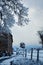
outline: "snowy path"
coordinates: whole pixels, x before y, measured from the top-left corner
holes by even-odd
[[[17,56],[13,54],[12,56],[1,57],[0,60],[0,65],[10,65],[10,63],[14,58],[15,57]]]
[[[10,65],[10,62],[13,61],[14,61],[14,64],[18,65],[22,65],[20,64],[25,65],[43,65],[43,63],[38,62],[38,63],[35,61],[30,60],[27,58],[22,57],[24,56],[17,56],[10,58],[3,61],[0,65]]]
[[[10,62],[13,61],[13,60],[18,58],[18,56],[13,56],[11,57],[10,57],[6,59],[2,60],[2,63],[1,61],[0,65],[10,65]],[[20,55],[19,57],[21,57]]]
[[[2,62],[1,65],[10,65],[10,62],[15,58],[13,57],[8,59],[7,59]]]

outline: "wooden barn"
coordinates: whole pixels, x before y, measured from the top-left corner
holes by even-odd
[[[13,52],[12,45],[13,39],[11,33],[0,32],[0,56],[3,55],[11,55]]]

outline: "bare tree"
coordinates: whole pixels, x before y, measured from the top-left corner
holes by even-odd
[[[3,31],[8,30],[6,31],[10,30],[9,31],[11,30],[8,28],[12,27],[16,22],[16,24],[21,26],[25,24],[24,23],[28,24],[29,20],[28,15],[28,8],[25,7],[21,2],[21,0],[0,0],[0,29],[5,30]],[[15,20],[15,15],[17,15],[18,21]]]
[[[43,49],[43,31],[38,31],[41,41],[42,47]]]

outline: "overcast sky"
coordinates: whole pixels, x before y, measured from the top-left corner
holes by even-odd
[[[28,7],[29,9],[29,17],[30,21],[29,24],[23,27],[16,26],[18,25],[13,26],[12,30],[13,38],[14,40],[13,45],[19,45],[20,42],[25,42],[27,44],[39,44],[39,41],[40,39],[37,32],[38,30],[42,30],[43,28],[43,0],[23,0],[24,5]]]

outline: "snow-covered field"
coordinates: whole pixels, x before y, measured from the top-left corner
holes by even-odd
[[[43,51],[40,51],[40,59],[39,57],[40,61],[37,63],[36,61],[37,57],[36,59],[37,55],[37,53],[38,52],[34,51],[33,56],[33,60],[30,60],[30,53],[31,52],[27,53],[27,57],[26,58],[22,56],[24,55],[18,55],[20,54],[16,55],[15,53],[11,56],[13,57],[8,57],[10,58],[6,57],[5,58],[8,58],[8,59],[5,60],[1,63],[0,61],[0,65],[11,65],[11,63],[9,62],[13,61],[13,65],[43,65]],[[4,58],[4,57],[3,57],[1,58],[0,59],[1,59]]]

